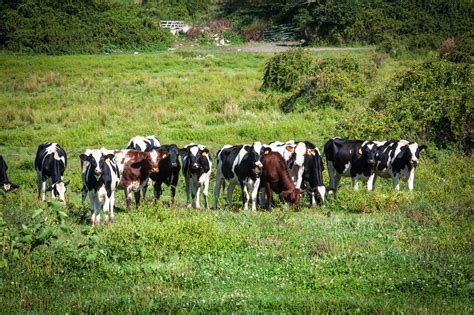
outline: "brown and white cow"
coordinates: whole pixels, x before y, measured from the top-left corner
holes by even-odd
[[[271,148],[264,148],[264,155],[262,160],[263,170],[261,177],[260,187],[265,189],[268,204],[267,208],[270,212],[272,208],[272,191],[278,194],[280,198],[290,203],[294,204],[294,210],[298,212],[298,205],[300,196],[304,191],[295,187],[294,183],[290,176],[287,164],[283,157],[278,152],[271,152]]]
[[[154,150],[150,152],[142,152],[134,150],[115,150],[113,152],[121,175],[120,180],[120,185],[119,187],[125,190],[127,209],[130,209],[130,205],[133,191],[135,198],[136,208],[138,208],[140,204],[140,192],[144,186],[148,184],[149,177],[153,173],[158,173],[160,161],[168,156],[168,152],[163,150]]]

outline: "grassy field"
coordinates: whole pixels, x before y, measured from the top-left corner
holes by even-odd
[[[349,179],[342,179],[338,200],[331,199],[325,207],[303,208],[298,214],[281,206],[271,213],[222,210],[193,210],[184,208],[184,180],[180,179],[176,207],[168,208],[169,188],[165,190],[163,202],[154,207],[148,199],[138,211],[127,212],[121,190],[116,199],[116,223],[106,228],[91,229],[88,225],[88,212],[80,206],[80,195],[70,191],[81,189],[79,154],[89,147],[123,148],[132,136],[154,134],[164,143],[175,143],[180,146],[193,142],[206,144],[214,154],[222,145],[278,140],[309,140],[321,147],[328,138],[336,135],[338,120],[351,118],[352,112],[363,106],[397,72],[423,60],[423,56],[394,59],[386,57],[375,73],[366,94],[355,100],[356,107],[342,109],[326,108],[311,112],[284,114],[278,109],[282,94],[260,92],[264,65],[271,54],[247,53],[227,53],[168,52],[148,55],[46,56],[26,56],[0,55],[0,152],[8,163],[10,180],[22,186],[17,192],[0,195],[2,254],[0,265],[0,313],[37,312],[41,313],[92,312],[122,313],[173,312],[299,312],[456,313],[473,313],[474,273],[472,209],[474,178],[474,158],[457,152],[431,147],[422,157],[417,173],[414,192],[409,194],[405,183],[399,193],[393,191],[390,181],[379,179],[374,193],[352,192]],[[37,146],[44,141],[59,142],[70,156],[65,178],[72,180],[65,207],[36,201],[36,176],[33,163]],[[348,56],[370,63],[374,53],[370,51],[317,53],[320,58]],[[234,199],[239,206],[240,191],[236,189]],[[347,130],[341,135],[351,137],[351,131]]]

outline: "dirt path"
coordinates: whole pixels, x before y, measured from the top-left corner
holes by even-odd
[[[277,43],[262,43],[248,44],[243,46],[235,47],[224,47],[213,49],[200,49],[196,51],[200,52],[205,53],[230,52],[268,52],[268,53],[285,51],[293,47],[298,47],[297,42],[281,42]],[[355,48],[351,47],[322,47],[314,48],[305,48],[311,51],[342,51],[365,50],[370,50],[374,48],[366,47]]]

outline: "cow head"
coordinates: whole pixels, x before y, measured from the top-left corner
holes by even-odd
[[[180,155],[186,158],[189,164],[190,169],[194,171],[201,169],[205,172],[208,172],[210,168],[209,162],[210,158],[210,154],[209,150],[203,145],[190,144],[180,150]]]
[[[151,170],[151,173],[158,173],[159,171],[159,165],[161,160],[168,159],[170,154],[169,154],[168,150],[167,150],[163,148],[156,148],[147,153],[147,156],[145,160],[149,165]]]
[[[359,156],[364,159],[367,163],[368,164],[373,167],[376,163],[376,159],[378,154],[378,150],[376,144],[372,142],[365,142],[359,147],[358,152]]]
[[[55,183],[49,188],[46,190],[52,192],[53,199],[54,198],[58,197],[60,201],[61,202],[65,202],[65,195],[67,188],[65,188],[69,185],[70,181],[63,182],[65,181],[61,180],[59,182]]]
[[[427,149],[427,145],[418,145],[418,143],[414,142],[401,147],[401,151],[399,155],[402,159],[408,162],[412,167],[416,167],[419,162],[419,159],[421,151],[423,151]]]
[[[256,142],[252,145],[246,145],[245,144],[244,149],[246,152],[245,159],[247,159],[247,163],[251,166],[253,174],[257,175],[257,176],[261,174],[263,167],[261,160],[263,156],[262,152],[263,154],[264,149],[260,142]]]
[[[281,192],[280,196],[287,202],[288,202],[294,205],[295,207],[295,211],[298,211],[298,206],[301,194],[305,193],[303,192],[305,191],[298,188],[296,188],[294,189],[289,191],[285,191]]]

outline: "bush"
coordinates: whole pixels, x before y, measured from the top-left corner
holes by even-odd
[[[288,91],[297,86],[302,76],[313,74],[314,70],[315,61],[312,55],[306,50],[299,48],[291,49],[278,54],[269,59],[265,66],[263,82],[261,90],[271,89],[283,91]]]
[[[472,64],[459,64],[443,61],[429,61],[400,74],[391,80],[384,91],[376,96],[371,102],[369,109],[358,114],[339,125],[341,130],[349,130],[357,134],[370,135],[376,138],[403,138],[426,142],[430,141],[441,148],[454,145],[468,151],[472,150],[473,144],[473,137],[474,105],[472,101],[474,97],[472,75],[474,68]],[[364,117],[372,117],[372,121],[378,121],[378,126],[374,129],[371,123],[364,124]]]
[[[3,14],[5,34],[4,47],[16,52],[56,54],[81,53],[97,53],[103,51],[111,52],[123,49],[144,50],[161,49],[172,44],[173,37],[168,30],[161,29],[157,20],[148,15],[148,11],[140,6],[125,5],[116,3],[88,1],[70,2],[23,0],[15,7],[5,7]]]
[[[285,112],[302,112],[308,110],[313,110],[318,108],[331,106],[340,109],[349,105],[353,106],[359,97],[365,95],[367,88],[367,81],[371,79],[373,74],[376,70],[373,64],[369,63],[362,64],[351,58],[330,58],[315,63],[313,71],[314,75],[306,80],[295,93],[283,102],[281,108]]]
[[[246,26],[242,27],[241,32],[242,35],[245,41],[246,42],[255,41],[259,41],[263,40],[263,33],[265,29],[265,25],[264,22],[260,21],[254,21],[254,22]]]
[[[472,62],[474,54],[474,41],[472,40],[472,36],[467,35],[460,40],[457,40],[452,37],[447,38],[440,46],[438,51],[439,53],[439,58],[442,59],[458,63],[461,62]]]

